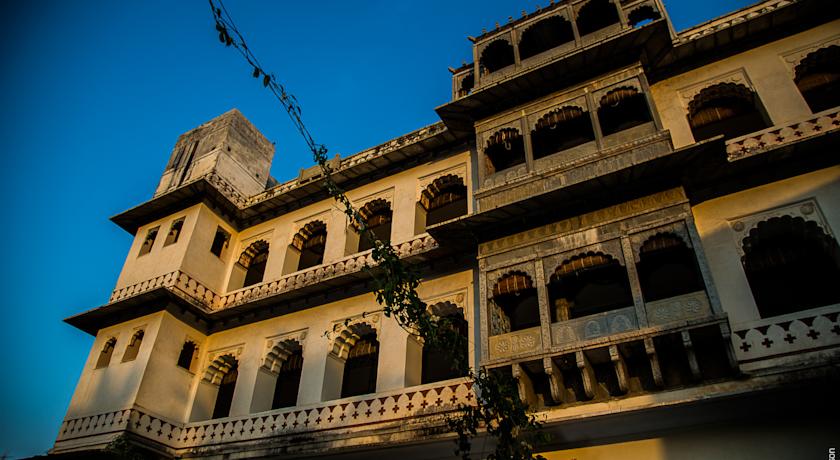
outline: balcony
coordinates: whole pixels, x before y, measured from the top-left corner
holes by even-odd
[[[140,283],[116,290],[112,294],[108,304],[66,319],[68,323],[93,334],[100,328],[126,320],[120,312],[128,312],[138,316],[165,308],[166,304],[152,300],[167,299],[174,300],[183,305],[181,309],[171,309],[172,313],[188,319],[188,323],[209,333],[220,327],[225,328],[232,327],[241,320],[252,322],[276,313],[278,308],[289,308],[293,302],[295,308],[306,308],[309,304],[304,300],[316,293],[321,295],[322,303],[331,294],[345,297],[371,291],[365,282],[371,276],[363,270],[368,266],[375,270],[372,250],[368,250],[328,263],[316,266],[231,292],[222,294],[214,292],[188,274],[180,271],[171,272]],[[429,234],[421,234],[408,241],[394,245],[399,256],[411,265],[421,265],[434,256],[440,247]],[[242,315],[249,312],[247,321]]]
[[[737,358],[744,369],[751,370],[776,365],[781,361],[800,361],[808,361],[802,357],[809,353],[827,353],[836,356],[840,341],[840,304],[837,304],[735,325],[732,338]]]
[[[428,436],[431,429],[446,429],[445,415],[464,405],[474,404],[475,400],[471,382],[461,378],[447,381],[309,405],[198,422],[185,423],[164,419],[138,407],[66,420],[62,423],[53,453],[58,453],[98,442],[106,444],[111,437],[124,433],[130,433],[153,442],[173,455],[182,455],[190,452],[215,453],[222,454],[227,450],[235,451],[243,448],[243,444],[257,442],[287,452],[314,454],[337,445],[362,447],[376,442],[377,436],[400,431],[404,441],[411,441],[413,437]],[[355,435],[348,438],[345,433],[352,429]]]

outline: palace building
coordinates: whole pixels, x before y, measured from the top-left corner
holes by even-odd
[[[509,373],[551,438],[538,448],[549,459],[824,458],[836,440],[840,343],[840,2],[813,0],[767,0],[680,32],[674,30],[661,0],[570,0],[554,2],[470,39],[475,61],[452,70],[452,99],[436,109],[441,121],[354,155],[329,159],[335,177],[378,238],[388,242],[422,277],[419,292],[432,315],[451,317],[470,345],[464,350],[435,350],[401,328],[375,301],[371,246],[324,190],[321,168],[315,165],[282,184],[269,175],[275,147],[235,108],[179,137],[152,199],[111,218],[134,238],[110,301],[65,321],[96,337],[51,454],[70,457],[92,455],[120,436],[151,458],[230,458],[455,459],[447,415],[476,398],[469,380],[449,370],[452,353],[467,355],[471,365]],[[479,435],[472,445],[476,459],[492,451],[492,439]]]

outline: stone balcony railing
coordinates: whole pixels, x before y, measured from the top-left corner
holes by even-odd
[[[840,304],[827,306],[741,324],[734,325],[732,339],[738,361],[742,363],[748,363],[796,353],[800,354],[811,351],[817,351],[840,347]]]
[[[688,324],[699,324],[720,319],[713,312],[707,293],[702,290],[673,297],[645,303],[638,307],[630,306],[570,320],[554,322],[549,327],[550,337],[542,337],[541,327],[537,327],[490,336],[488,341],[489,345],[488,358],[491,363],[503,362],[513,358],[519,358],[551,352],[563,351],[611,340],[641,337],[652,334],[658,334],[669,329],[683,327]]]
[[[702,37],[734,26],[762,15],[766,14],[795,3],[799,0],[770,0],[740,10],[728,15],[699,25],[679,33],[675,41],[677,43],[685,43]]]
[[[382,144],[364,151],[355,154],[341,160],[334,172],[338,172],[369,161],[408,145],[417,143],[439,134],[447,129],[443,123],[438,122],[386,142]],[[251,206],[269,199],[276,195],[285,193],[302,185],[297,178],[275,186],[259,194],[253,196],[244,201],[241,207]]]
[[[331,262],[286,275],[274,280],[267,281],[222,295],[217,294],[184,272],[175,271],[129,286],[113,291],[108,303],[113,303],[160,288],[165,288],[196,305],[211,311],[221,310],[320,283],[326,280],[361,271],[365,267],[375,267],[371,249]],[[430,251],[438,247],[437,243],[429,234],[421,234],[408,241],[394,245],[397,253],[402,259]]]
[[[835,108],[810,116],[804,120],[785,126],[777,126],[727,141],[726,146],[728,158],[732,161],[760,154],[780,147],[840,129],[840,110]]]
[[[157,442],[175,451],[200,448],[229,443],[252,441],[317,431],[320,437],[328,436],[328,430],[357,427],[368,430],[374,430],[377,424],[427,417],[433,419],[430,424],[446,424],[438,418],[463,406],[476,403],[471,383],[465,377],[446,381],[308,405],[191,423],[181,423],[156,416],[141,408],[136,407],[100,414],[65,420],[61,426],[54,451],[59,452],[74,445],[76,439],[129,432]]]

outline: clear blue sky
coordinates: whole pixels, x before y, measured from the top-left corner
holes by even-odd
[[[150,198],[178,135],[236,106],[278,147],[271,173],[283,182],[313,161],[285,115],[256,81],[236,53],[218,44],[207,1],[86,1],[72,2],[4,2],[1,16],[2,90],[2,192],[6,205],[0,230],[3,258],[0,344],[4,353],[4,376],[0,381],[0,452],[13,458],[43,453],[52,445],[93,338],[61,322],[63,318],[107,302],[132,238],[107,218]],[[422,2],[367,1],[265,2],[228,0],[228,7],[261,60],[300,100],[304,118],[317,140],[345,156],[437,121],[433,108],[447,101],[450,95],[449,67],[471,59],[470,43],[464,38],[535,7],[537,2],[490,0],[426,0]],[[665,1],[678,31],[752,2],[744,0]]]

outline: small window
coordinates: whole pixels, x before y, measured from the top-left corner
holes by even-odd
[[[770,127],[763,113],[763,107],[756,93],[742,84],[730,83],[719,83],[703,89],[689,104],[689,123],[694,137],[697,142],[721,135],[728,139],[738,137]]]
[[[136,358],[143,340],[144,332],[143,330],[138,330],[132,337],[127,347],[122,359],[122,362],[132,361]]]
[[[97,369],[104,368],[108,366],[110,362],[116,343],[116,338],[112,337],[105,343],[101,351],[95,367]]]
[[[303,362],[302,349],[298,348],[295,352],[290,355],[283,363],[278,374],[272,402],[272,409],[282,408],[295,406],[297,402]]]
[[[506,40],[500,39],[489,44],[482,52],[479,62],[484,74],[492,73],[507,67],[515,63],[515,58],[513,46]]]
[[[634,305],[626,269],[615,259],[608,254],[588,252],[568,259],[559,266],[551,277],[548,287],[549,301],[553,323],[601,313]]]
[[[171,224],[170,229],[164,243],[164,247],[175,243],[178,241],[184,222],[184,218],[182,217],[177,219]]]
[[[632,86],[622,86],[609,91],[601,98],[597,112],[603,135],[607,136],[636,126],[651,122],[652,118],[645,95]]]
[[[831,45],[808,54],[795,69],[795,83],[812,111],[816,113],[840,106],[840,45]]]
[[[222,257],[221,256],[223,249],[227,247],[230,238],[230,234],[220,227],[218,227],[211,246],[210,251],[218,257]]]
[[[213,419],[227,417],[229,417],[238,375],[238,361],[230,355],[224,355],[222,359],[227,369],[219,384],[212,417]]]
[[[515,271],[504,275],[493,287],[492,299],[496,306],[500,308],[505,317],[505,321],[509,326],[504,332],[511,332],[535,327],[540,325],[540,318],[537,291],[534,287],[531,278],[523,272]]]
[[[519,131],[514,128],[504,128],[491,135],[487,140],[486,145],[484,150],[488,175],[522,164],[526,163],[526,155],[524,145],[524,139]]]
[[[148,231],[142,245],[138,257],[149,253],[152,248],[159,230],[159,227],[156,227],[149,230]]]
[[[177,365],[187,370],[191,370],[193,360],[195,355],[196,349],[196,344],[191,341],[186,341],[183,345],[178,358]]]
[[[350,350],[344,369],[341,396],[343,398],[376,392],[376,383],[377,377],[379,344],[375,330],[360,337]]]
[[[619,19],[618,12],[615,5],[608,0],[591,0],[580,8],[577,19],[579,34],[582,36],[589,34],[619,23]]]

